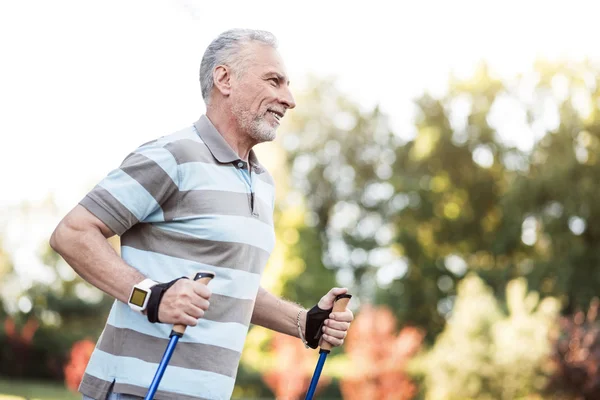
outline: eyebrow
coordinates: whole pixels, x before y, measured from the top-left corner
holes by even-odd
[[[274,76],[281,82],[286,82],[288,86],[290,83],[289,79],[288,79],[283,75],[277,72],[272,71],[265,74],[266,77]]]

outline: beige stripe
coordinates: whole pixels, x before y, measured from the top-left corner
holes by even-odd
[[[122,246],[129,246],[141,250],[149,251],[183,259],[224,268],[230,268],[253,273],[261,274],[269,257],[269,253],[257,247],[237,242],[225,242],[206,240],[183,234],[158,228],[148,223],[140,223],[133,227],[122,236],[121,240]]]
[[[154,397],[155,400],[210,400],[210,399],[201,397],[191,396],[181,394],[177,393],[168,392],[158,389]],[[115,393],[124,393],[133,395],[137,396],[141,396],[140,399],[143,399],[147,393],[147,389],[137,386],[129,384],[120,383],[116,383],[114,389]]]
[[[92,191],[88,193],[86,197],[82,199],[79,203],[103,222],[117,235],[122,235],[125,231],[138,222],[138,220],[133,213],[119,202],[110,192],[98,185],[97,184]]]
[[[169,210],[175,208],[177,201],[178,188],[176,184],[160,165],[142,154],[133,153],[126,159],[120,168],[144,187],[164,210]]]
[[[210,305],[203,318],[211,321],[222,322],[233,322],[248,326],[249,326],[254,306],[254,300],[248,299],[241,299],[213,293],[210,298]]]
[[[206,115],[203,115],[194,125],[200,137],[204,141],[211,152],[217,160],[222,163],[230,163],[239,159],[239,157],[231,148]]]
[[[91,375],[84,373],[79,389],[81,393],[94,399],[105,399],[111,388],[112,382],[107,381],[103,380]]]
[[[199,215],[230,215],[248,217],[252,217],[250,206],[250,194],[221,191],[207,190],[194,190],[180,192],[180,199],[176,210],[165,210],[165,219],[170,220],[174,217],[181,218]],[[268,206],[255,194],[254,197],[256,218],[262,222],[269,225],[273,225],[273,210]]]
[[[130,357],[152,363],[159,364],[169,342],[169,338],[159,338],[141,333],[131,329],[119,328],[107,324],[98,346],[99,350],[117,356]],[[217,346],[197,343],[179,342],[168,365],[189,369],[207,371],[235,378],[240,355],[238,352]]]
[[[85,395],[97,399],[105,399],[111,390],[111,386],[113,382],[106,381],[85,373],[80,388],[80,392]],[[142,399],[146,396],[148,389],[139,386],[128,384],[115,382],[111,392],[115,393],[119,393],[137,396]],[[160,400],[209,400],[209,399],[169,392],[158,389],[153,399]]]
[[[167,144],[163,147],[172,153],[178,164],[182,164],[190,162],[202,162],[206,163],[217,164],[217,160],[215,159],[205,143],[196,141],[189,139],[181,139]]]

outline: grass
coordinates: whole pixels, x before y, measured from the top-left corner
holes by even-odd
[[[63,384],[54,382],[9,380],[5,379],[0,379],[0,400],[60,400],[81,400],[81,394],[72,392],[66,388]]]

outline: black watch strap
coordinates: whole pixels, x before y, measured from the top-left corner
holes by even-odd
[[[160,303],[164,294],[174,283],[180,279],[190,279],[186,277],[180,277],[166,283],[162,283],[155,285],[150,289],[151,293],[150,298],[147,305],[147,317],[149,322],[154,323],[159,323],[161,322],[158,317]]]

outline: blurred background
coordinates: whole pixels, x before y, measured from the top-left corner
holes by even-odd
[[[204,2],[188,0],[60,1],[7,1],[0,3],[0,174],[0,399],[79,399],[76,389],[112,301],[85,282],[48,246],[49,235],[62,217],[134,148],[147,141],[191,124],[205,111],[198,83],[199,62],[207,45],[221,32],[234,27],[265,29],[277,35],[298,105],[284,119],[276,141],[256,147],[260,158],[277,180],[276,246],[261,283],[271,291],[310,308],[333,285],[347,286],[354,295],[350,305],[356,315],[344,347],[334,351],[326,363],[317,397],[321,399],[600,399],[600,325],[597,320],[600,273],[600,58],[597,1],[490,1],[348,2]],[[294,339],[252,326],[239,370],[233,399],[303,399],[318,356]]]

